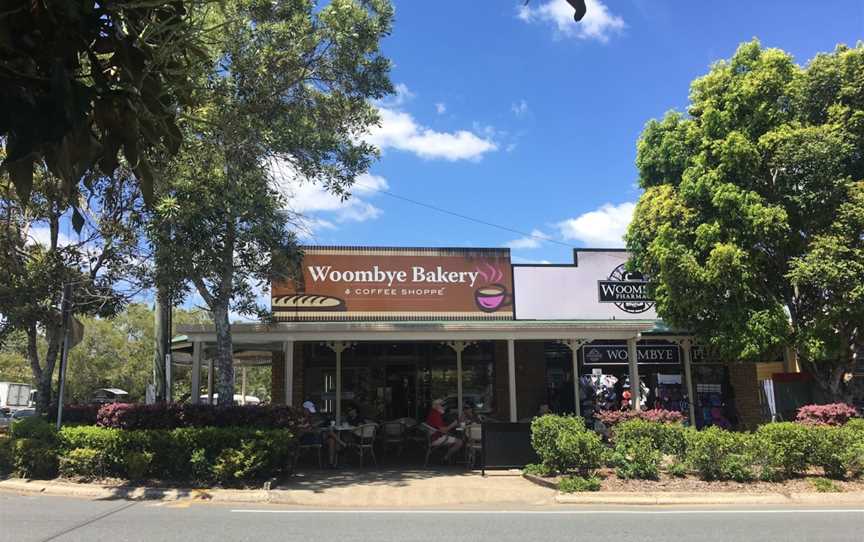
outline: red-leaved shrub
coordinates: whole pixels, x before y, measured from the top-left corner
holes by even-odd
[[[150,405],[129,403],[105,404],[98,412],[96,424],[103,427],[122,429],[172,429],[180,427],[240,427],[261,429],[294,428],[299,420],[299,414],[291,408],[281,405],[244,405],[225,406],[196,404],[156,404]]]
[[[602,411],[597,414],[597,418],[608,427],[612,427],[622,422],[633,419],[640,419],[648,421],[664,423],[679,423],[683,421],[684,417],[681,412],[662,409],[651,409],[653,410],[634,411],[636,410],[614,411],[610,410],[606,411]]]
[[[796,417],[796,422],[808,425],[823,425],[836,426],[843,425],[851,419],[858,416],[857,410],[852,406],[845,403],[835,403],[823,405],[805,405],[798,410]]]

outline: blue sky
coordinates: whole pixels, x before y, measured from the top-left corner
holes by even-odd
[[[839,43],[853,44],[864,37],[864,1],[805,1],[716,2],[657,0],[589,0],[587,17],[577,25],[565,0],[531,0],[526,8],[521,0],[434,1],[397,0],[394,33],[384,42],[384,50],[394,63],[392,78],[400,92],[379,105],[383,125],[372,133],[371,140],[382,148],[382,157],[358,183],[353,199],[342,203],[308,186],[297,190],[293,207],[309,216],[309,243],[427,246],[511,246],[514,261],[570,262],[570,247],[495,229],[407,203],[374,190],[384,188],[395,194],[575,246],[617,246],[640,192],[636,186],[635,143],[645,123],[671,109],[685,109],[690,81],[706,72],[713,61],[731,56],[738,44],[757,36],[765,46],[784,48],[801,63]]]

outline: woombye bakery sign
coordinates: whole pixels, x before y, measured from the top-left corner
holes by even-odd
[[[286,321],[309,320],[485,319],[512,319],[512,282],[509,249],[429,249],[405,248],[306,247],[301,267],[295,279],[273,283],[271,305],[276,319]]]

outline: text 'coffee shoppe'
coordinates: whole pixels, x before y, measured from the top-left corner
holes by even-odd
[[[272,401],[297,405],[309,400],[338,421],[350,408],[374,420],[422,420],[436,398],[443,401],[450,416],[467,404],[486,421],[515,425],[513,431],[528,431],[522,423],[543,410],[580,415],[591,425],[603,410],[660,408],[680,411],[688,423],[699,427],[745,425],[759,415],[759,377],[786,370],[783,361],[769,360],[762,364],[727,364],[715,359],[687,334],[667,327],[658,317],[651,293],[651,279],[628,267],[626,251],[575,249],[572,262],[557,264],[512,264],[509,249],[307,246],[297,267],[279,275],[290,277],[271,284],[272,322],[232,325],[236,362],[271,366]],[[193,389],[202,383],[195,376],[212,353],[215,334],[210,327],[184,327],[187,358],[193,367]]]

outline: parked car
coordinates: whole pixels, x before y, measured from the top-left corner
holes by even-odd
[[[24,418],[33,416],[37,413],[34,408],[25,408],[17,410],[7,417],[0,415],[0,428],[8,428],[13,423]]]

